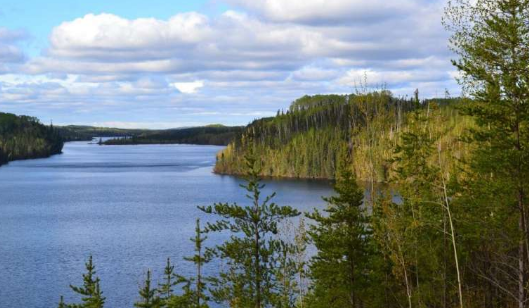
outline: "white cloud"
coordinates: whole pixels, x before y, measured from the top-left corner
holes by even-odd
[[[190,94],[196,93],[198,90],[204,86],[204,82],[202,81],[194,81],[192,82],[176,82],[171,84],[181,92],[183,93]]]

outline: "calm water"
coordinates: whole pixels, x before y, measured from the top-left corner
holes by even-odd
[[[181,258],[192,253],[192,245],[189,239],[193,234],[195,219],[200,218],[205,222],[211,219],[197,210],[196,205],[208,205],[214,202],[246,202],[238,178],[212,174],[216,153],[222,147],[175,145],[121,146],[100,146],[84,142],[66,143],[63,154],[44,159],[13,162],[0,168],[0,307],[48,308],[55,307],[62,293],[69,302],[78,300],[69,289],[68,284],[81,285],[85,260],[92,253],[109,308],[131,307],[137,296],[137,289],[148,267],[154,271],[154,277],[160,277],[167,257],[171,257],[180,273],[187,274],[192,270]],[[267,181],[266,191],[277,191],[276,203],[292,205],[302,211],[324,206],[320,196],[332,194],[329,185],[321,181]],[[212,235],[206,244],[212,245],[222,240],[222,235]]]

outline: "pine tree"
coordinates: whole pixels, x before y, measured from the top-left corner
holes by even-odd
[[[296,307],[304,308],[305,304],[305,300],[304,299],[307,292],[308,285],[308,281],[307,277],[308,273],[307,266],[307,259],[308,257],[307,252],[307,248],[309,239],[305,225],[305,220],[301,217],[297,228],[294,233],[294,247],[295,245],[294,254],[294,260],[296,272],[297,288],[298,294],[296,303]]]
[[[486,268],[477,270],[480,275],[506,296],[515,299],[519,308],[528,307],[529,263],[528,247],[529,237],[529,203],[527,196],[529,189],[529,53],[527,49],[529,45],[529,0],[454,0],[449,2],[445,16],[445,24],[448,30],[452,31],[451,46],[459,57],[453,63],[461,74],[460,82],[469,96],[473,99],[464,110],[470,115],[475,117],[478,127],[470,132],[470,141],[477,147],[470,165],[472,173],[471,188],[465,192],[473,196],[473,204],[484,211],[475,217],[485,217],[493,212],[495,217],[502,217],[503,221],[498,218],[479,221],[474,220],[475,225],[487,222],[485,229],[490,231],[486,237],[475,234],[475,239],[480,239],[481,249],[488,249],[491,242],[496,247],[502,247],[503,253],[496,254],[485,263]],[[518,252],[516,258],[511,254],[514,249]],[[512,218],[517,219],[517,224],[511,223]]]
[[[143,287],[140,288],[139,293],[141,300],[135,303],[133,307],[144,308],[158,308],[162,307],[162,302],[161,298],[157,294],[158,292],[156,288],[151,288],[151,272],[149,269],[147,272],[146,279],[144,283]]]
[[[298,211],[288,206],[279,206],[271,201],[275,194],[266,197],[261,202],[261,192],[264,186],[259,179],[260,170],[257,162],[252,153],[246,156],[247,178],[247,183],[241,186],[246,190],[248,199],[253,203],[248,206],[241,206],[237,204],[217,203],[212,206],[198,207],[206,213],[216,215],[221,218],[215,223],[208,223],[206,228],[207,232],[217,232],[228,231],[232,233],[231,239],[215,247],[214,251],[217,256],[226,263],[226,268],[212,282],[212,294],[217,302],[229,302],[232,307],[253,307],[258,308],[270,306],[277,293],[273,288],[278,282],[275,270],[278,266],[277,261],[284,247],[275,237],[278,232],[278,224],[286,219],[300,215]]]
[[[63,296],[60,296],[60,300],[58,306],[58,308],[67,308],[68,306],[69,305],[65,304]]]
[[[176,284],[175,279],[175,274],[174,267],[171,263],[170,258],[167,258],[167,261],[165,269],[164,267],[163,283],[158,285],[158,293],[163,303],[163,304],[167,304],[168,301],[171,297],[173,293],[173,288]]]
[[[205,254],[203,244],[207,237],[203,236],[204,231],[201,228],[199,219],[196,219],[195,236],[190,239],[194,244],[195,254],[191,257],[186,257],[183,259],[193,263],[196,269],[196,275],[193,277],[185,277],[178,274],[176,284],[182,284],[183,294],[178,296],[174,296],[171,307],[177,307],[180,305],[191,308],[207,308],[209,298],[206,293],[207,287],[202,273],[204,265],[209,262],[211,258],[209,254]]]
[[[347,170],[342,172],[335,186],[336,196],[323,199],[329,204],[324,211],[326,215],[317,210],[306,216],[316,223],[310,226],[309,234],[318,251],[310,263],[311,277],[313,282],[312,293],[307,301],[308,307],[360,307],[365,299],[362,294],[369,282],[369,278],[367,274],[369,258],[371,254],[369,244],[371,233],[369,229],[369,219],[363,207],[364,192],[357,184],[352,171]]]
[[[67,306],[73,308],[103,308],[106,298],[102,296],[104,295],[100,288],[100,279],[96,275],[95,267],[93,264],[93,259],[91,255],[88,261],[85,265],[87,272],[86,274],[83,274],[83,286],[81,287],[70,285],[70,288],[76,293],[82,296],[81,299],[83,303],[81,304],[73,304]]]
[[[442,222],[443,214],[440,198],[436,193],[435,186],[439,172],[437,168],[430,163],[430,159],[433,154],[433,147],[435,140],[435,136],[431,136],[428,126],[429,114],[416,110],[409,119],[408,130],[401,135],[401,139],[395,151],[394,161],[396,174],[392,180],[398,187],[401,202],[387,202],[381,205],[387,207],[380,211],[386,215],[382,219],[386,242],[382,244],[388,251],[388,255],[395,265],[394,270],[396,277],[404,283],[408,307],[419,305],[438,305],[437,301],[442,297],[434,295],[438,289],[432,288],[443,280],[439,275],[441,263],[430,257],[443,250],[442,235],[435,226]]]

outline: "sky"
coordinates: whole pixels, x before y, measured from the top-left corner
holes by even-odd
[[[446,0],[174,0],[82,1],[0,0],[0,111],[36,116],[44,123],[52,122],[56,125],[74,124],[129,128],[174,128],[218,123],[228,125],[244,125],[257,118],[275,115],[278,109],[286,109],[292,101],[304,95],[335,93],[341,94],[354,93],[365,84],[370,89],[388,88],[397,96],[411,96],[417,87],[422,97],[444,96],[447,89],[452,96],[459,95],[460,89],[455,80],[456,72],[450,61],[454,56],[447,47],[449,35],[440,23]]]

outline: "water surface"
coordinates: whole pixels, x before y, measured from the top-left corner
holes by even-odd
[[[48,308],[55,307],[62,293],[67,301],[78,300],[69,289],[68,284],[81,284],[84,263],[89,255],[93,255],[109,308],[131,307],[137,296],[137,289],[147,268],[153,269],[155,277],[160,277],[167,257],[171,257],[180,273],[189,274],[193,270],[181,258],[191,254],[193,248],[189,238],[193,235],[195,219],[200,218],[205,222],[212,219],[198,210],[196,205],[207,205],[217,202],[230,202],[247,203],[239,184],[243,181],[234,177],[216,175],[212,173],[216,153],[222,147],[181,145],[100,146],[83,142],[66,143],[63,153],[50,158],[12,162],[0,169],[0,307]],[[291,205],[303,211],[324,205],[320,197],[332,193],[326,182],[294,180],[268,180],[265,192],[277,191],[275,201],[279,204]],[[213,245],[223,240],[222,235],[211,235],[206,245]]]

